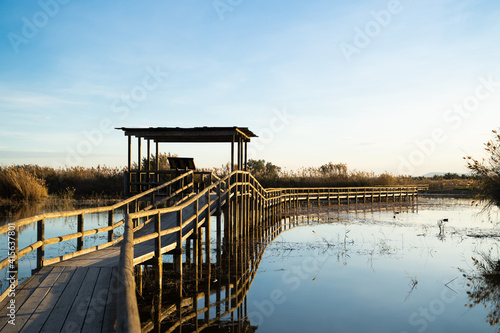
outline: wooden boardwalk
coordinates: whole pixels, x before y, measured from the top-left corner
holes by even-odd
[[[123,296],[126,283],[119,273],[121,247],[110,234],[110,247],[85,250],[80,248],[74,256],[43,260],[43,245],[55,243],[54,239],[44,239],[43,227],[37,242],[18,252],[20,257],[36,249],[41,256],[36,260],[44,265],[39,271],[15,288],[15,296],[6,296],[0,303],[0,332],[112,332],[117,330],[117,308],[120,304],[118,298]],[[327,204],[339,204],[363,198],[363,202],[377,200],[399,199],[412,198],[419,190],[414,188],[393,188],[387,191],[377,188],[356,190],[350,189],[279,189],[265,190],[247,173],[236,171],[223,180],[219,180],[198,193],[193,192],[193,180],[186,185],[182,176],[174,181],[182,183],[179,190],[169,189],[168,194],[189,190],[191,194],[168,208],[155,208],[155,190],[145,192],[150,200],[148,209],[131,213],[131,220],[115,222],[112,217],[115,207],[110,210],[99,209],[110,212],[109,226],[95,231],[109,233],[120,224],[126,223],[126,228],[132,228],[132,221],[136,222],[131,243],[133,247],[133,265],[149,262],[161,266],[160,254],[171,253],[174,249],[182,271],[182,244],[203,226],[207,228],[205,233],[210,234],[210,216],[218,215],[218,234],[221,230],[220,221],[221,207],[225,205],[228,214],[238,214],[244,220],[250,216],[255,226],[266,217],[265,209],[272,208],[277,215],[284,211],[303,202],[310,206],[315,200],[319,207],[322,201]],[[68,235],[68,239],[76,239],[83,244],[84,234],[91,231],[83,231],[84,213],[80,211],[75,215],[82,224],[77,233]],[[237,221],[240,225],[229,226],[227,231],[231,237],[250,229]],[[13,303],[15,307],[15,321],[9,316]],[[23,225],[41,220],[37,218],[19,223]],[[133,281],[133,268],[129,272]],[[128,288],[127,296],[132,292]]]
[[[117,281],[113,278],[116,274],[115,269],[118,265],[120,254],[120,246],[115,246],[83,255],[44,267],[16,289],[15,302],[16,309],[15,320],[15,325],[9,324],[8,307],[11,298],[7,297],[0,304],[0,332],[111,332],[116,330],[116,298],[120,288]],[[152,239],[134,246],[134,264],[142,263],[154,257],[156,240]],[[170,234],[162,237],[162,254],[177,247],[175,234]],[[162,216],[162,230],[173,228],[177,225],[175,213]],[[134,233],[134,239],[154,233],[152,222]],[[189,237],[195,227],[192,223],[184,228],[184,236]],[[194,215],[194,210],[188,213],[185,209],[183,219],[188,220]],[[207,213],[201,213],[198,219],[198,224],[203,224]],[[211,212],[215,211],[218,203],[215,199],[211,205]],[[202,196],[199,200],[199,205],[206,205],[206,199]]]

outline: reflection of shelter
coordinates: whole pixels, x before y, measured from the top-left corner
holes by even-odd
[[[230,143],[231,147],[231,170],[247,170],[247,144],[252,137],[256,137],[256,135],[246,127],[238,127],[218,127],[172,128],[166,127],[132,128],[116,128],[123,130],[128,139],[128,161],[127,168],[128,172],[125,178],[125,184],[126,194],[133,192],[133,188],[140,191],[150,188],[154,184],[160,183],[160,175],[165,174],[171,174],[172,172],[160,170],[158,160],[160,143]],[[132,170],[132,137],[137,137],[137,169]],[[151,155],[151,141],[155,144],[155,162],[152,166]],[[146,142],[147,155],[144,160],[142,146],[142,141]],[[236,146],[236,156],[234,147]],[[135,184],[139,188],[133,187]],[[192,166],[194,169],[194,161]]]

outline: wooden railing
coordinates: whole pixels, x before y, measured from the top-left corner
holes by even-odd
[[[9,250],[15,256],[7,256],[0,261],[0,271],[9,265],[9,270],[15,273],[14,286],[18,284],[18,275],[19,259],[36,250],[36,271],[48,265],[111,246],[122,240],[123,237],[114,238],[114,230],[124,225],[124,218],[115,222],[115,212],[125,209],[125,213],[139,211],[141,203],[147,207],[143,209],[150,209],[171,200],[176,201],[183,199],[191,194],[194,186],[193,172],[189,171],[166,183],[120,202],[110,206],[77,210],[73,211],[48,213],[22,219],[0,226],[0,236],[5,234]],[[52,219],[63,218],[76,218],[77,225],[76,232],[46,239],[46,226]],[[45,246],[66,241],[77,238],[76,251],[49,259],[45,259]],[[23,228],[36,223],[37,236],[36,241],[19,250],[19,242],[20,232]],[[89,214],[101,214],[108,213],[108,225],[104,227],[85,230],[85,221]],[[84,237],[92,235],[100,234],[107,233],[107,242],[92,247],[84,248]],[[9,287],[0,295],[0,301],[7,295]]]
[[[162,170],[131,170],[130,173],[125,171],[124,178],[124,189],[126,195],[135,194],[151,189],[171,180],[181,173],[188,172],[193,172],[193,171]],[[216,175],[211,172],[203,171],[194,171],[194,179],[195,190],[201,189],[219,179]]]
[[[121,250],[126,251],[127,267],[123,272],[130,281],[130,250],[132,246],[154,239],[154,251],[142,257],[133,259],[133,266],[154,258],[158,268],[162,266],[162,254],[179,248],[186,239],[202,225],[209,221],[211,214],[217,212],[219,218],[223,205],[231,215],[240,206],[253,211],[245,212],[240,209],[241,216],[251,215],[253,219],[263,221],[270,207],[274,209],[273,214],[306,202],[310,205],[312,200],[316,200],[318,205],[326,201],[329,205],[333,199],[340,205],[344,199],[347,203],[362,198],[365,203],[367,198],[385,200],[414,196],[421,188],[413,186],[347,188],[288,188],[266,189],[248,172],[236,171],[221,179],[213,175],[209,177],[204,173],[196,173],[189,171],[169,181],[111,206],[78,210],[74,211],[43,214],[19,220],[0,227],[0,235],[6,235],[8,242],[12,241],[13,250],[16,254],[14,258],[7,257],[0,261],[0,270],[8,266],[16,272],[15,286],[18,282],[17,272],[19,259],[36,250],[37,270],[44,266],[114,245],[123,239],[123,235],[114,239],[114,230],[125,224],[125,218],[115,222],[115,213],[119,210],[125,210],[122,214],[129,214],[129,225],[125,227],[126,232],[137,231],[150,223],[154,223],[154,231],[146,235],[133,239],[133,233],[126,243],[128,247]],[[45,239],[45,227],[48,220],[63,217],[77,218],[77,229],[75,233]],[[77,251],[45,260],[45,246],[77,238]],[[20,228],[33,224],[37,224],[37,236],[36,241],[22,249],[18,250]],[[85,215],[108,212],[108,226],[85,231]],[[107,242],[84,249],[84,237],[101,233],[107,233]],[[249,226],[229,226],[227,239],[233,239],[248,230]],[[176,225],[162,231],[161,221],[166,214],[175,214]],[[176,234],[176,241],[169,244],[162,244],[162,237],[170,234]],[[176,251],[178,269],[182,270],[182,251]],[[4,299],[10,289],[8,287],[0,297]],[[201,176],[201,182],[194,181],[197,174]]]

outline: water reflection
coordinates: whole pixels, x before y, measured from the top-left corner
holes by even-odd
[[[255,279],[264,255],[268,257],[288,258],[297,253],[309,252],[308,256],[288,274],[283,275],[284,280],[292,289],[301,285],[304,276],[311,281],[315,281],[317,276],[323,274],[323,268],[330,257],[345,266],[349,263],[354,242],[348,229],[334,238],[324,236],[312,230],[314,241],[305,243],[298,241],[269,247],[277,237],[299,226],[319,227],[320,225],[339,224],[348,221],[345,214],[362,214],[378,211],[391,214],[417,211],[416,204],[403,202],[389,205],[361,205],[349,207],[340,207],[334,211],[330,208],[323,210],[297,210],[295,215],[278,219],[275,215],[268,218],[274,223],[263,223],[268,226],[249,231],[248,237],[230,242],[226,239],[219,253],[216,244],[212,244],[210,264],[203,260],[202,245],[194,239],[187,241],[184,247],[185,253],[182,277],[175,272],[173,263],[164,263],[163,287],[161,316],[157,314],[154,304],[159,291],[154,289],[154,271],[152,266],[139,267],[137,277],[139,293],[138,299],[143,330],[148,333],[161,323],[161,332],[256,332],[264,321],[272,314],[274,307],[285,302],[284,293],[279,289],[272,290],[258,305],[258,309],[248,310],[256,304],[249,305],[247,295]],[[372,260],[375,255],[391,254],[392,250],[386,242],[380,241],[373,248],[354,251],[371,251]],[[158,317],[162,318],[160,323],[154,321]],[[196,265],[197,260],[203,265]]]
[[[493,327],[497,325],[497,332],[500,332],[500,328],[499,324],[500,320],[500,259],[494,259],[491,254],[482,253],[480,258],[472,257],[474,269],[464,273],[464,276],[468,281],[466,286],[470,288],[467,290],[468,300],[467,307],[472,308],[478,306],[483,307],[489,311],[484,320]]]
[[[58,201],[52,199],[42,203],[23,204],[23,205],[0,206],[0,226],[24,218],[46,213],[62,211],[69,211],[79,209],[94,207],[104,202],[84,203],[76,203],[64,200]],[[53,218],[46,221],[45,236],[46,239],[71,234],[77,232],[77,216],[67,217]],[[44,259],[47,260],[67,254],[76,251],[77,247],[77,239],[74,239],[47,245],[45,247],[45,254]],[[18,275],[21,282],[30,277],[33,271],[37,267],[36,250],[19,259]],[[19,249],[22,249],[37,241],[37,223],[32,223],[19,228]],[[85,214],[84,230],[88,230],[101,227],[108,226],[108,214],[105,212]],[[84,249],[103,244],[107,242],[107,233],[91,234],[84,237],[83,247]],[[3,259],[8,256],[8,237],[6,233],[0,236],[0,255]],[[9,272],[7,267],[0,271],[0,292],[4,291],[8,285]],[[123,218],[125,213],[123,209],[115,210],[114,221],[118,221]],[[113,234],[115,238],[120,237],[123,232],[123,225],[114,230]]]

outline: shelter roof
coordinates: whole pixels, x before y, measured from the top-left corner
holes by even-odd
[[[233,142],[233,136],[236,142],[238,138],[242,138],[244,142],[249,142],[251,137],[258,137],[246,127],[235,127],[197,127],[191,128],[169,127],[130,128],[123,127],[115,129],[122,130],[126,136],[133,136],[151,140],[158,142],[191,142],[195,143],[212,142]]]

